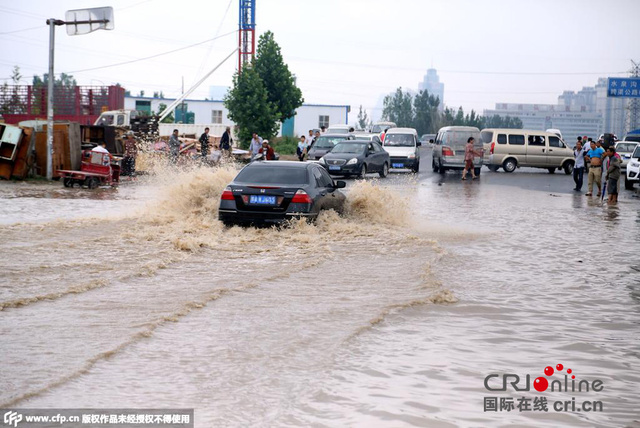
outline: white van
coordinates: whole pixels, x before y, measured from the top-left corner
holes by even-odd
[[[421,144],[418,140],[417,130],[410,128],[392,128],[388,129],[383,142],[383,149],[390,154],[391,169],[410,169],[416,174],[419,170],[420,156],[419,147]]]
[[[331,134],[349,134],[350,130],[352,126],[344,124],[332,124],[334,125],[330,125],[326,132],[326,133]]]
[[[482,129],[481,134],[487,156],[486,163],[489,169],[495,172],[501,167],[507,172],[513,172],[516,168],[525,167],[546,168],[551,173],[561,169],[568,175],[573,172],[574,160],[573,152],[557,134],[551,132],[519,129]]]

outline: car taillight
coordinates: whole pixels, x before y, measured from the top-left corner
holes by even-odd
[[[311,204],[312,200],[309,196],[304,190],[301,189],[297,191],[292,199],[291,203],[304,203]]]
[[[495,142],[493,142],[491,143],[490,152],[492,154],[494,154]]]
[[[443,146],[442,151],[442,155],[445,156],[454,156],[454,154],[451,148],[446,146]]]
[[[223,192],[221,196],[221,200],[234,200],[234,197],[232,191],[230,187],[226,187]]]

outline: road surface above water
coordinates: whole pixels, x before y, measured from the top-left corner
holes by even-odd
[[[437,175],[430,171],[429,150],[424,148],[421,174],[393,173],[385,180],[348,181],[349,210],[344,218],[328,212],[314,226],[300,223],[284,230],[224,228],[217,222],[215,209],[221,191],[234,174],[231,169],[167,173],[151,181],[143,178],[114,190],[64,189],[61,183],[0,183],[0,352],[0,407],[125,408],[195,408],[196,426],[440,427],[459,426],[640,426],[640,404],[637,391],[640,380],[640,201],[634,192],[622,191],[618,206],[609,207],[574,191],[571,177],[524,168],[512,174],[483,172],[479,181],[460,182],[460,174]],[[602,391],[537,392],[533,380],[544,375],[545,366],[565,366],[547,379],[563,379],[569,367],[577,381],[602,381]],[[488,391],[483,383],[489,374],[530,375],[531,391]],[[500,410],[499,398],[547,398],[548,410]],[[573,400],[577,403],[602,401],[602,412],[554,411],[553,402]],[[498,398],[498,411],[485,411],[485,396]]]

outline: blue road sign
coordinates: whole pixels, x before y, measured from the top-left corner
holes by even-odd
[[[608,87],[607,96],[610,97],[635,98],[640,98],[640,78],[608,78]]]

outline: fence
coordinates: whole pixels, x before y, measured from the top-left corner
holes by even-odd
[[[117,86],[71,86],[55,85],[54,90],[54,120],[65,120],[87,124],[93,123],[102,111],[124,109],[124,88]],[[24,85],[2,85],[0,89],[0,111],[6,123],[17,123],[21,121],[46,118],[47,114],[47,85],[28,86]]]

